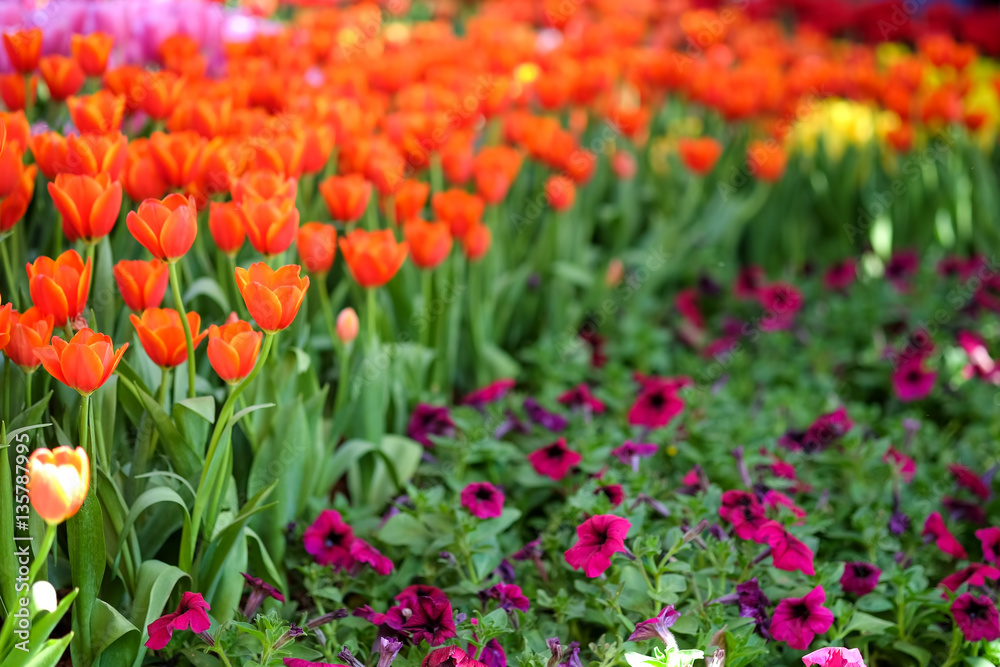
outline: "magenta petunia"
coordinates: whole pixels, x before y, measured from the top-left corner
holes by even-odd
[[[859,596],[863,596],[872,592],[877,585],[882,571],[870,563],[862,562],[847,562],[840,580],[841,586],[845,592]]]
[[[854,258],[847,258],[830,266],[826,271],[823,279],[824,285],[828,290],[835,291],[844,291],[855,281],[857,273],[857,266]]]
[[[567,448],[565,437],[558,440],[547,446],[535,451],[528,455],[528,459],[537,473],[557,481],[565,477],[568,472],[582,461],[582,455]]]
[[[489,641],[482,649],[479,654],[479,660],[487,667],[507,667],[507,660],[505,652],[499,642],[494,638]],[[475,649],[471,644],[469,650],[475,654]]]
[[[418,402],[411,416],[407,428],[407,436],[420,443],[426,448],[431,448],[435,445],[429,436],[450,437],[455,434],[455,425],[451,418],[448,408],[443,406],[436,406]]]
[[[1000,528],[996,527],[991,527],[975,531],[974,535],[980,540],[985,561],[996,563],[1000,563]]]
[[[380,575],[385,576],[389,574],[393,571],[394,567],[392,560],[385,556],[372,545],[361,539],[356,538],[350,543],[349,552],[351,557],[357,562],[367,564]]]
[[[1000,638],[1000,616],[995,605],[991,599],[985,595],[977,597],[969,593],[964,593],[956,598],[951,607],[952,614],[961,630],[966,641],[974,642],[981,641],[994,641]]]
[[[665,645],[676,647],[676,641],[669,629],[680,618],[681,613],[675,610],[674,605],[667,605],[655,617],[636,623],[634,630],[627,641],[640,641],[659,638]]]
[[[764,331],[776,331],[788,329],[792,326],[795,314],[801,309],[803,302],[801,292],[793,286],[787,283],[777,282],[761,288],[757,291],[756,298],[764,310],[763,314],[760,320],[760,329]]]
[[[628,413],[628,421],[630,425],[653,429],[663,427],[669,424],[671,420],[683,411],[685,403],[676,393],[680,386],[674,379],[648,378],[642,385],[640,392]]]
[[[893,374],[892,379],[896,396],[902,401],[907,402],[915,401],[924,398],[930,394],[936,382],[937,374],[933,371],[928,370],[923,367],[923,359],[915,358],[902,362]]]
[[[608,485],[601,485],[594,491],[595,495],[602,494],[606,496],[613,507],[618,507],[624,500],[624,492],[622,486],[619,484],[612,484]]]
[[[719,511],[720,517],[732,523],[736,534],[740,539],[757,541],[758,530],[767,522],[764,508],[753,493],[737,490],[729,490],[722,493],[722,505]]]
[[[785,494],[776,490],[770,489],[764,494],[763,501],[763,505],[769,509],[775,509],[779,506],[785,506],[797,517],[801,519],[806,517],[806,511],[794,503],[792,499]]]
[[[511,379],[502,379],[467,394],[462,400],[463,404],[479,408],[499,400],[505,396],[515,385],[515,380]]]
[[[158,650],[163,649],[170,641],[174,631],[190,630],[195,633],[206,632],[212,625],[207,613],[211,608],[199,592],[185,592],[182,596],[180,603],[174,612],[163,616],[151,623],[148,627],[149,638],[145,644],[149,649]]]
[[[461,504],[473,515],[481,519],[497,518],[502,514],[504,506],[504,494],[495,486],[488,482],[475,482],[467,485],[461,493]]]
[[[915,273],[919,267],[919,256],[914,250],[900,250],[893,253],[885,267],[884,275],[897,290],[904,292],[908,289],[907,279]]]
[[[404,630],[409,632],[413,643],[417,644],[426,640],[430,646],[439,646],[449,639],[457,636],[451,603],[447,598],[440,598],[425,596],[420,596],[411,608],[411,614],[403,626]]]
[[[247,573],[241,573],[251,590],[243,613],[248,619],[252,619],[263,601],[266,597],[270,597],[280,602],[285,602],[285,597],[276,588],[259,578],[254,577]]]
[[[440,600],[448,600],[448,596],[439,588],[433,586],[421,584],[409,585],[393,598],[402,606],[409,608],[414,607],[420,597],[429,597]]]
[[[615,448],[611,451],[611,455],[615,457],[625,465],[630,465],[634,472],[638,472],[640,459],[650,457],[654,455],[658,448],[656,444],[644,443],[635,443],[631,441],[626,441],[625,443]]]
[[[335,663],[314,662],[299,658],[283,658],[283,664],[287,667],[347,667],[346,665]]]
[[[524,595],[520,586],[513,584],[499,583],[480,593],[481,596],[487,599],[496,599],[499,607],[508,611],[516,610],[528,611],[530,607],[530,600]]]
[[[612,515],[596,515],[588,519],[578,526],[576,530],[578,538],[577,543],[565,552],[565,560],[574,569],[582,569],[587,577],[594,578],[606,571],[611,566],[611,556],[618,552],[628,552],[623,541],[632,525],[628,520]]]
[[[557,398],[557,402],[574,410],[580,409],[595,414],[601,414],[605,412],[606,408],[605,404],[594,396],[587,384],[581,383],[572,389],[565,392]]]
[[[704,317],[700,311],[698,302],[700,294],[698,288],[687,288],[679,291],[674,300],[674,306],[684,319],[692,326],[700,330],[705,329],[705,322]]]
[[[529,397],[525,399],[523,406],[529,419],[533,422],[552,432],[561,432],[567,427],[568,423],[566,418],[558,414],[552,412],[546,409],[534,398]]]
[[[963,585],[967,584],[971,587],[976,586],[984,586],[987,579],[995,581],[1000,579],[1000,570],[992,566],[979,563],[973,563],[968,566],[946,577],[942,580],[940,585],[950,591],[955,592]]]
[[[988,500],[991,495],[991,491],[989,487],[974,471],[967,467],[959,464],[953,464],[948,466],[948,470],[955,478],[959,486],[967,489],[983,500]]]
[[[904,482],[908,483],[912,482],[916,469],[916,463],[912,458],[904,454],[894,447],[890,446],[882,458],[883,462],[892,466],[899,474]]]
[[[965,352],[969,360],[969,365],[965,370],[965,376],[970,378],[975,376],[986,379],[992,382],[998,382],[1000,371],[988,352],[984,339],[976,333],[968,331],[960,331],[957,336],[957,341]]]
[[[483,663],[470,657],[460,646],[451,645],[453,646],[442,647],[434,650],[424,657],[420,664],[420,667],[486,667]]]
[[[784,599],[778,603],[771,620],[770,633],[775,640],[786,642],[791,648],[798,650],[806,650],[817,635],[827,632],[833,623],[834,617],[832,612],[823,606],[826,598],[825,591],[822,586],[817,586],[803,597]]]
[[[823,648],[803,656],[803,663],[808,666],[825,667],[866,667],[861,652],[857,649],[851,649],[840,647],[831,647],[829,648]]]
[[[743,268],[739,273],[734,284],[733,290],[735,295],[741,299],[752,299],[756,297],[763,284],[766,277],[765,273],[762,268],[755,266],[749,266]]]
[[[774,565],[778,570],[793,571],[799,570],[810,576],[815,575],[813,560],[813,552],[802,542],[789,533],[778,521],[769,521],[759,528],[757,532],[757,541],[762,541],[770,546]]]
[[[313,556],[318,564],[331,567],[335,570],[340,570],[348,568],[355,562],[350,553],[350,546],[354,539],[353,529],[342,520],[340,513],[335,510],[324,510],[304,532],[303,541],[306,552]]]
[[[963,546],[958,541],[946,526],[939,512],[934,512],[926,520],[921,534],[923,537],[932,539],[941,551],[958,559],[967,559],[967,553]]]

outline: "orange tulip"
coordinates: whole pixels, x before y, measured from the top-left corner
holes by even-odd
[[[304,125],[303,134],[303,149],[301,170],[305,173],[317,173],[323,170],[327,163],[333,150],[335,141],[335,134],[329,126],[316,123]]]
[[[71,96],[66,101],[74,125],[82,134],[103,134],[111,132],[119,132],[125,109],[125,98],[114,94],[106,90],[102,90],[92,95],[79,97]]]
[[[299,228],[297,236],[297,247],[300,258],[307,271],[317,274],[324,274],[330,270],[334,262],[337,244],[337,232],[333,226],[319,222],[309,222]]]
[[[140,312],[152,308],[158,308],[161,304],[168,286],[169,273],[167,264],[158,259],[148,261],[140,260],[121,260],[113,268],[114,277],[125,304],[132,311]]]
[[[467,183],[472,174],[474,161],[474,151],[473,142],[465,135],[455,135],[439,150],[443,170],[448,182],[454,185],[463,185]]]
[[[459,189],[453,189],[444,192],[435,194],[432,200],[432,208],[436,217],[449,225],[452,237],[463,238],[469,230],[480,223],[484,212],[485,204],[482,198]]]
[[[89,491],[90,479],[90,462],[86,452],[82,447],[73,448],[61,445],[53,450],[42,448],[35,449],[30,456],[28,464],[28,480],[27,491],[30,503],[40,517],[51,525],[62,523],[76,514],[84,502]]]
[[[48,180],[54,180],[59,173],[69,172],[68,146],[65,138],[59,133],[49,131],[30,137],[29,144],[31,151],[37,165]]]
[[[44,314],[53,316],[55,326],[62,327],[82,314],[85,307],[90,285],[92,267],[89,258],[85,263],[80,255],[74,250],[67,250],[54,260],[45,256],[40,257],[26,267],[29,283],[29,289],[32,302]]]
[[[37,165],[30,165],[21,172],[20,179],[14,192],[0,202],[0,233],[8,231],[19,221],[23,218],[33,196],[37,171]]]
[[[290,178],[297,178],[301,175],[303,170],[302,166],[305,148],[302,135],[288,134],[276,137],[271,141],[257,148],[255,152],[255,162],[252,166],[253,169],[278,173]]]
[[[762,180],[771,182],[779,180],[784,172],[787,158],[781,146],[772,142],[754,141],[747,146],[747,161],[750,172]]]
[[[120,132],[102,134],[70,135],[66,138],[68,168],[63,170],[70,173],[94,176],[105,172],[114,182],[119,179],[125,166],[127,155],[127,138]]]
[[[149,308],[142,311],[141,316],[130,314],[130,320],[135,328],[143,348],[154,363],[162,368],[173,368],[185,362],[188,357],[185,334],[180,314],[175,309]],[[201,341],[208,335],[207,331],[199,334],[201,321],[199,313],[189,311],[186,315],[193,340],[193,348],[197,348]]]
[[[238,320],[221,326],[211,325],[208,331],[209,338],[207,352],[210,363],[221,379],[230,384],[235,384],[247,377],[254,367],[259,354],[263,333],[254,331],[250,323]]]
[[[276,199],[284,199],[295,200],[297,191],[297,181],[293,178],[287,178],[275,172],[259,171],[251,171],[232,181],[231,190],[233,201],[240,205],[246,198],[255,198],[259,200]]]
[[[369,204],[372,191],[372,184],[359,175],[332,176],[323,181],[319,186],[319,190],[325,201],[332,219],[344,223],[350,223],[359,220],[364,214]]]
[[[125,191],[133,201],[141,201],[148,199],[158,199],[166,195],[168,184],[162,175],[152,156],[148,139],[140,138],[134,140],[128,144],[124,169],[122,175],[122,180]]]
[[[23,170],[22,151],[14,142],[6,143],[6,127],[0,124],[0,199],[8,197],[18,188]]]
[[[294,319],[300,307],[310,283],[308,277],[301,278],[299,265],[286,265],[275,271],[261,261],[245,269],[241,267],[236,268],[235,275],[237,286],[250,314],[262,330],[268,333],[274,333],[288,327]]]
[[[521,154],[514,149],[506,146],[484,148],[474,159],[473,170],[478,192],[488,204],[496,204],[502,201],[506,196],[510,186],[519,172],[522,160]]]
[[[125,351],[128,347],[128,342],[115,351],[110,337],[93,331],[88,328],[82,328],[67,342],[57,336],[53,336],[51,345],[37,348],[35,352],[45,368],[55,379],[84,395],[92,394],[106,382],[117,367]]]
[[[103,84],[107,90],[123,99],[129,112],[134,112],[138,110],[140,102],[136,93],[143,90],[145,77],[149,74],[142,67],[134,65],[123,65],[106,72],[103,77]]]
[[[192,247],[197,234],[197,214],[193,197],[188,197],[178,194],[171,194],[161,200],[149,199],[142,202],[137,211],[130,211],[126,219],[128,229],[140,244],[148,250],[155,258],[174,263]]]
[[[217,247],[225,254],[235,256],[242,247],[246,237],[246,233],[238,205],[234,202],[211,202],[209,217],[209,230]]]
[[[430,192],[430,184],[414,180],[404,180],[394,195],[395,219],[396,225],[401,225],[415,218],[419,217],[426,205]]]
[[[37,69],[40,60],[43,34],[40,28],[31,28],[3,34],[3,42],[12,67],[21,74],[28,74]]]
[[[256,250],[266,256],[278,255],[288,249],[295,238],[300,219],[300,212],[296,209],[294,200],[277,198],[264,200],[249,196],[244,198],[238,209],[249,241]]]
[[[144,94],[139,103],[140,109],[153,119],[164,120],[172,114],[184,90],[184,81],[173,72],[161,71],[147,76]]]
[[[72,54],[84,72],[88,76],[99,76],[104,73],[113,43],[113,37],[101,32],[96,32],[89,35],[73,35],[71,45]]]
[[[545,184],[544,189],[546,198],[551,208],[558,212],[564,211],[568,209],[573,205],[576,195],[576,189],[572,180],[564,176],[555,175],[548,178]]]
[[[716,163],[722,152],[722,145],[715,139],[711,137],[703,137],[699,138],[682,138],[678,143],[678,151],[682,160],[690,171],[700,176],[708,175],[714,168]]]
[[[452,239],[448,224],[441,222],[433,223],[415,219],[406,223],[404,227],[404,233],[412,254],[413,263],[423,269],[433,269],[446,259],[452,248]]]
[[[41,59],[40,66],[42,77],[48,87],[52,99],[62,101],[78,92],[82,87],[85,80],[85,74],[76,61],[69,57],[58,55],[50,55]]]
[[[27,90],[25,78],[18,74],[7,74],[0,77],[0,96],[9,110],[14,111],[20,111],[26,109],[26,100],[29,93],[33,105],[37,98],[37,76],[31,76],[27,83]]]
[[[384,286],[398,272],[406,258],[409,249],[407,242],[397,243],[392,230],[370,231],[355,229],[339,240],[340,249],[354,279],[360,285],[367,288]]]
[[[4,144],[9,148],[16,148],[21,151],[28,147],[31,134],[31,128],[23,111],[0,111],[0,132],[6,131],[6,140],[0,143]]]
[[[476,261],[485,256],[491,246],[492,238],[492,233],[488,226],[484,224],[479,224],[472,227],[462,239],[463,250],[470,261]]]
[[[194,182],[202,150],[206,144],[206,140],[193,132],[184,132],[172,133],[154,132],[149,139],[149,153],[161,176],[171,189],[182,189]]]
[[[360,325],[359,319],[356,312],[353,308],[347,307],[338,314],[336,321],[336,335],[342,343],[348,344],[354,341],[358,336]]]
[[[0,351],[4,350],[7,346],[11,338],[12,311],[14,307],[9,303],[4,305],[0,305]]]
[[[582,185],[588,182],[593,175],[596,168],[597,162],[596,156],[590,151],[583,149],[576,149],[569,153],[560,166],[573,181],[578,185]]]
[[[23,313],[10,312],[10,338],[5,350],[8,357],[26,373],[32,372],[40,365],[41,361],[35,354],[35,349],[48,345],[53,331],[54,321],[53,316],[44,314],[36,307],[31,307]]]
[[[87,244],[95,243],[109,234],[117,221],[122,201],[122,185],[118,182],[112,182],[107,174],[101,174],[95,177],[66,174],[59,174],[54,181],[48,184],[48,190],[56,208],[61,213],[63,230],[70,242],[81,238]]]

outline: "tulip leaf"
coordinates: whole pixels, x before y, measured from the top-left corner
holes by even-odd
[[[74,638],[74,633],[72,632],[57,640],[49,640],[38,654],[34,655],[30,661],[24,667],[55,667],[61,660],[65,652],[67,647]]]
[[[231,312],[230,304],[219,283],[212,277],[205,276],[197,279],[190,285],[183,296],[183,302],[190,304],[195,297],[202,296],[207,297],[216,303],[219,307],[222,314],[225,315]],[[228,277],[232,278],[232,274]]]
[[[121,375],[122,386],[139,399],[144,409],[149,413],[161,435],[161,443],[179,474],[185,477],[190,477],[203,466],[190,443],[180,433],[165,411],[156,400],[135,383]]]
[[[17,560],[12,546],[14,542],[14,510],[13,501],[15,497],[8,444],[13,441],[6,436],[6,424],[0,422],[0,470],[0,545],[4,545],[0,550],[0,598],[7,613],[16,606],[14,600],[18,597],[15,587]]]
[[[230,419],[230,427],[234,425],[243,417],[253,412],[267,408],[274,407],[275,403],[263,403],[250,406],[235,413]]]
[[[77,596],[79,589],[74,589],[62,599],[53,612],[41,612],[32,619],[27,652],[16,650],[11,652],[3,663],[5,667],[25,667],[33,657],[39,655],[44,648],[49,636],[63,617]]]
[[[97,658],[106,653],[104,662],[110,666],[126,664],[132,660],[138,651],[138,643],[141,634],[136,627],[113,607],[103,600],[97,599],[91,619],[90,631],[93,638],[93,656]]]
[[[36,424],[15,429],[7,433],[5,446],[9,446],[19,434],[46,427],[52,425],[51,423],[45,423],[41,424]]]
[[[111,550],[124,555],[125,559],[120,570],[118,566],[118,558],[115,556],[112,575],[119,574],[130,593],[134,592],[135,576],[135,569],[141,561],[139,554],[139,542],[135,536],[121,530],[127,514],[126,505],[120,489],[103,469],[97,469],[96,481],[98,494],[102,508],[111,524],[105,526],[106,549],[110,555]]]
[[[251,538],[257,545],[263,570],[269,579],[276,585],[280,585],[284,580],[276,567],[270,554],[260,536],[251,528],[247,526],[245,533],[248,539],[248,545]]]
[[[166,486],[160,486],[149,489],[140,495],[131,506],[120,532],[120,536],[127,536],[133,528],[135,522],[145,510],[159,503],[172,503],[179,506],[183,512],[185,525],[190,523],[190,517],[186,503],[176,491]],[[119,550],[115,555],[114,562],[116,568],[121,552],[122,540],[119,540]],[[141,556],[136,553],[137,557],[141,560]]]
[[[51,399],[53,392],[49,390],[42,398],[26,409],[23,410],[13,418],[8,426],[8,438],[22,430],[22,427],[38,428],[49,424],[39,424],[42,420],[43,414]]]
[[[131,621],[141,632],[139,649],[133,664],[137,667],[142,664],[146,648],[143,643],[148,639],[148,625],[163,614],[171,594],[179,581],[189,576],[178,568],[157,560],[149,560],[142,564],[138,573],[135,599],[132,610]]]
[[[73,664],[87,667],[93,663],[92,639],[89,625],[105,571],[106,557],[103,516],[96,489],[92,488],[77,514],[67,521],[68,549],[73,585],[81,590],[73,610],[73,621],[74,639],[72,644]]]
[[[224,564],[229,551],[233,548],[250,518],[255,514],[271,505],[261,505],[274,489],[277,483],[272,483],[249,499],[231,523],[214,535],[211,544],[211,553],[202,564],[197,583],[199,590],[209,590],[216,585],[219,574]]]

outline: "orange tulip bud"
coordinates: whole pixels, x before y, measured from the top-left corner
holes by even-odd
[[[53,317],[42,313],[37,307],[31,307],[23,313],[10,312],[10,339],[5,349],[6,355],[26,373],[32,372],[42,363],[35,354],[35,349],[48,345],[53,331]]]
[[[117,96],[105,89],[89,96],[75,97],[71,95],[66,101],[73,123],[82,134],[105,134],[111,132],[119,132],[125,109],[125,97]]]
[[[238,205],[234,202],[211,202],[209,216],[209,230],[217,247],[225,254],[234,256],[242,247],[246,237],[246,233]]]
[[[180,314],[175,309],[151,308],[142,311],[141,316],[130,314],[130,320],[135,328],[143,348],[154,363],[162,368],[173,368],[185,362],[188,357],[185,334]],[[187,318],[193,340],[193,347],[197,348],[201,341],[208,335],[207,331],[199,334],[201,321],[199,313],[187,312]]]
[[[6,144],[6,130],[5,126],[0,126],[0,139],[5,140],[0,143],[0,199],[8,197],[18,188],[24,167],[22,160],[22,151],[15,143]]]
[[[14,111],[20,111],[26,109],[26,101],[29,94],[33,104],[37,99],[37,76],[31,76],[26,85],[25,78],[17,73],[0,76],[0,96],[9,110]]]
[[[308,277],[300,277],[301,266],[295,265],[286,265],[275,271],[261,261],[245,269],[241,267],[236,268],[235,275],[237,286],[250,314],[262,330],[268,333],[274,333],[288,327],[294,319],[300,307],[310,283]]]
[[[95,177],[66,174],[59,174],[54,181],[48,184],[48,189],[56,209],[61,213],[63,230],[70,241],[81,239],[88,244],[97,242],[111,232],[118,218],[122,201],[122,188],[119,182],[112,182],[107,174],[101,174]]]
[[[207,352],[210,363],[221,379],[230,384],[237,383],[249,375],[255,364],[259,354],[263,333],[254,330],[248,322],[238,320],[221,326],[211,325],[208,332],[209,339]]]
[[[170,262],[174,262],[185,254],[192,246],[197,234],[197,213],[193,198],[177,194],[170,194],[162,200],[148,199],[142,202],[137,211],[129,211],[126,221],[128,229],[140,244],[144,247],[156,258]]]
[[[85,74],[76,61],[69,57],[58,55],[52,55],[42,58],[39,65],[42,76],[53,100],[62,101],[78,92],[82,87],[85,80]]]
[[[459,189],[453,189],[444,192],[435,194],[432,200],[432,208],[436,217],[449,225],[452,236],[456,238],[463,238],[469,230],[481,222],[485,206],[483,199],[478,196]]]
[[[384,286],[398,272],[406,258],[408,251],[408,243],[398,243],[391,230],[370,231],[355,229],[339,240],[339,246],[353,278],[360,285],[367,288]]]
[[[433,269],[446,259],[452,248],[452,239],[448,224],[442,222],[432,223],[415,219],[406,223],[404,227],[404,233],[412,254],[413,263],[423,269]]]
[[[125,351],[128,347],[128,342],[115,351],[110,337],[93,331],[88,328],[82,328],[68,343],[57,336],[53,336],[51,345],[37,348],[35,352],[45,368],[55,379],[84,395],[89,395],[102,386],[116,369]]]
[[[395,216],[396,225],[401,225],[420,216],[427,202],[430,192],[430,184],[414,180],[406,180],[401,183],[394,196]]]
[[[583,149],[578,149],[570,152],[561,166],[567,174],[578,185],[582,185],[588,182],[593,175],[597,164],[597,159],[593,152]]]
[[[350,223],[359,220],[364,214],[369,204],[372,191],[372,184],[359,175],[332,176],[323,181],[319,186],[319,190],[325,201],[332,219],[344,223]]]
[[[555,175],[548,178],[544,187],[545,195],[550,207],[554,210],[558,212],[564,211],[572,207],[576,196],[576,189],[573,181],[564,176]]]
[[[114,277],[125,304],[130,310],[141,312],[151,308],[158,308],[161,304],[168,286],[169,276],[168,265],[157,258],[149,261],[139,260],[121,260],[113,268]]]
[[[291,178],[298,178],[303,172],[302,166],[305,147],[302,135],[289,134],[276,137],[271,141],[259,147],[255,152],[255,162],[251,168],[264,171],[270,171]]]
[[[147,199],[158,199],[166,195],[168,184],[162,175],[153,158],[149,146],[149,140],[140,138],[132,141],[128,145],[124,170],[122,176],[123,185],[126,192],[132,200],[141,202]]]
[[[335,228],[331,225],[318,222],[309,222],[298,229],[297,246],[300,258],[307,271],[318,274],[326,273],[331,269],[334,262],[337,244],[337,233]]]
[[[32,28],[3,34],[3,42],[12,67],[21,74],[27,74],[32,72],[38,67],[41,55],[43,31],[38,28]]]
[[[722,152],[722,145],[715,139],[711,137],[703,137],[699,138],[683,138],[678,143],[678,151],[682,160],[690,171],[700,176],[708,175],[714,168],[716,163]]]
[[[28,140],[31,151],[36,163],[48,180],[54,180],[59,173],[69,172],[68,155],[68,148],[66,139],[59,133],[50,131],[33,136]]]
[[[0,232],[7,231],[23,218],[33,196],[37,171],[37,165],[30,165],[21,172],[19,183],[14,192],[0,202]]]
[[[300,215],[292,198],[284,199],[276,198],[263,200],[252,196],[246,196],[238,208],[248,239],[255,250],[266,256],[273,256],[281,253],[288,249],[293,241],[300,221]]]
[[[80,255],[74,250],[67,250],[54,260],[43,255],[27,266],[30,295],[33,303],[44,314],[53,315],[55,326],[62,327],[66,325],[68,320],[72,320],[81,315],[85,307],[90,285],[92,268],[89,258],[85,263]]]
[[[89,35],[73,35],[71,45],[72,54],[87,76],[99,76],[104,73],[113,43],[113,37],[101,32],[96,32]]]
[[[336,334],[342,343],[348,344],[354,341],[358,336],[360,325],[358,316],[353,308],[347,307],[340,312],[336,320]]]
[[[470,261],[476,261],[485,256],[491,246],[492,238],[492,234],[488,226],[484,224],[478,224],[468,231],[462,239],[463,250]]]
[[[61,446],[51,450],[44,448],[39,448],[33,451],[28,461],[28,480],[27,491],[30,503],[41,518],[51,525],[62,523],[76,514],[82,505],[89,491],[90,479],[90,462],[85,450],[80,447],[74,449],[67,446]]]

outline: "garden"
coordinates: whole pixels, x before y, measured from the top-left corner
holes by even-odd
[[[0,485],[0,666],[5,667],[760,667],[1000,667],[1000,284],[1000,9],[914,2],[525,0],[352,2],[56,0],[0,4]]]

